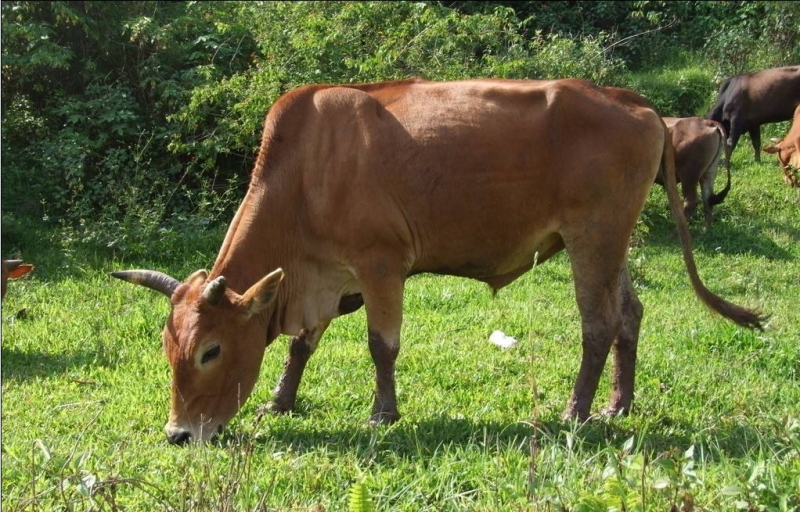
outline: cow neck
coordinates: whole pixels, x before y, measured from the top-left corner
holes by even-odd
[[[286,108],[277,104],[270,111],[265,122],[261,143],[252,174],[248,191],[229,228],[210,277],[224,275],[230,288],[240,294],[276,268],[282,268],[285,274],[275,301],[264,313],[264,324],[267,329],[268,343],[279,333],[294,334],[285,331],[298,328],[298,305],[303,294],[304,284],[296,263],[299,256],[296,236],[298,187],[296,146],[284,142],[298,140],[295,123],[296,116],[283,115]]]
[[[240,294],[270,272],[283,265],[287,242],[286,238],[288,234],[285,228],[281,231],[281,225],[285,215],[292,210],[282,203],[287,202],[283,176],[286,172],[284,161],[286,157],[273,139],[273,134],[277,130],[275,117],[271,111],[265,123],[261,144],[255,163],[247,193],[227,231],[224,241],[214,265],[211,276],[224,275],[230,287]]]
[[[258,281],[277,268],[283,268],[285,276],[279,288],[276,301],[262,313],[268,344],[290,325],[295,325],[297,321],[288,321],[285,317],[290,310],[296,313],[298,308],[290,305],[295,303],[302,284],[293,268],[296,253],[293,229],[286,230],[287,213],[293,211],[290,205],[283,204],[285,195],[276,193],[268,194],[265,188],[252,185],[230,225],[221,249],[208,279],[224,276],[229,289],[241,295]]]

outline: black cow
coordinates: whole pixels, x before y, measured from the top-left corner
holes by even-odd
[[[800,102],[800,66],[788,66],[768,69],[753,73],[733,76],[725,80],[720,87],[716,103],[706,117],[722,124],[727,133],[731,154],[743,132],[749,132],[755,152],[755,161],[760,162],[761,141],[760,136],[760,126],[764,124],[790,120],[796,107]]]

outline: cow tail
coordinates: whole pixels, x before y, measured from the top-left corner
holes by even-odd
[[[706,288],[699,277],[692,250],[692,243],[687,222],[683,211],[678,193],[674,157],[674,150],[668,130],[664,124],[664,146],[660,171],[663,178],[671,212],[676,223],[682,249],[684,261],[692,286],[696,294],[706,306],[739,325],[748,328],[763,329],[762,324],[768,317],[734,304],[718,296]]]
[[[721,203],[727,195],[731,187],[730,159],[731,155],[730,148],[727,142],[724,130],[721,125],[717,125],[716,129],[719,136],[719,148],[716,161],[718,162],[720,153],[724,152],[724,158],[727,177],[727,182],[725,186],[719,194],[712,194],[709,198],[709,206],[713,206]]]

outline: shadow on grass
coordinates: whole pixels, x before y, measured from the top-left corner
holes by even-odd
[[[714,220],[710,231],[706,231],[700,214],[695,213],[689,224],[694,253],[739,255],[750,254],[763,257],[769,260],[787,261],[793,258],[792,254],[774,242],[772,233],[780,233],[800,244],[800,228],[791,225],[759,222],[754,226],[737,225],[724,208],[717,208],[714,212]],[[673,247],[679,251],[680,244],[675,223],[671,215],[663,209],[651,206],[646,208],[645,216],[649,230],[642,245],[646,247]]]
[[[2,380],[24,380],[66,373],[70,369],[88,365],[99,366],[107,366],[110,362],[102,360],[96,351],[86,351],[71,353],[47,354],[49,353],[20,351],[13,348],[2,348]]]
[[[389,427],[369,427],[365,424],[348,428],[319,430],[300,418],[270,426],[264,435],[264,428],[258,429],[269,441],[290,446],[300,452],[311,452],[319,449],[332,450],[341,453],[353,453],[362,458],[378,459],[388,457],[429,459],[446,447],[499,453],[504,450],[517,450],[529,455],[531,448],[530,442],[534,427],[530,422],[503,423],[476,421],[460,418],[441,417],[414,423],[405,419]],[[753,449],[776,454],[786,442],[778,430],[764,425],[761,429],[741,424],[721,425],[700,437],[692,434],[698,431],[698,426],[672,418],[665,417],[649,425],[647,432],[637,431],[625,418],[608,418],[596,419],[580,425],[553,418],[537,424],[536,441],[540,450],[557,443],[567,452],[567,438],[571,436],[579,456],[584,457],[610,449],[621,452],[625,443],[631,436],[635,436],[637,449],[653,455],[669,452],[682,453],[693,445],[704,445],[704,461],[715,461],[732,458],[739,459],[752,458]],[[260,436],[256,439],[241,439],[242,443],[262,444],[268,441]]]
[[[173,226],[168,229],[129,233],[120,227],[115,233],[111,228],[97,228],[82,238],[80,233],[71,233],[55,225],[29,219],[20,219],[10,216],[3,219],[2,234],[3,258],[18,258],[34,265],[34,270],[27,278],[44,283],[55,283],[67,280],[84,280],[100,271],[105,273],[109,283],[116,281],[107,273],[113,270],[124,270],[130,268],[148,268],[174,274],[176,278],[183,279],[195,270],[212,265],[223,240],[227,227],[227,223],[204,224],[187,222]],[[104,233],[109,238],[116,236],[128,240],[127,244],[111,244],[102,237],[91,239],[91,233]]]

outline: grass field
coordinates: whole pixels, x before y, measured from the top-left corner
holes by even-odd
[[[563,254],[522,277],[495,296],[481,283],[447,277],[417,276],[408,281],[397,381],[402,420],[391,427],[370,428],[366,423],[372,400],[374,372],[367,345],[364,310],[333,322],[310,364],[300,391],[298,411],[292,415],[258,417],[257,407],[268,402],[287,351],[287,338],[281,337],[268,349],[256,389],[217,445],[170,447],[162,431],[168,410],[170,371],[159,340],[169,305],[162,295],[109,278],[110,270],[151,267],[182,277],[212,265],[224,231],[223,225],[179,245],[154,245],[153,257],[133,259],[85,250],[68,250],[38,232],[20,239],[24,259],[37,264],[32,276],[10,283],[2,314],[2,510],[93,510],[310,510],[382,510],[799,510],[800,500],[800,190],[787,187],[772,156],[754,164],[748,140],[743,140],[733,160],[733,189],[724,203],[716,208],[712,232],[705,232],[700,212],[691,223],[700,275],[710,289],[737,303],[759,307],[772,315],[763,333],[744,330],[707,312],[691,292],[663,190],[652,191],[631,249],[632,274],[645,311],[640,342],[636,401],[631,416],[578,424],[559,421],[580,361],[580,325],[567,258]],[[514,348],[503,350],[487,342],[496,328],[520,340]],[[605,405],[609,393],[606,375],[595,400],[594,411]]]

